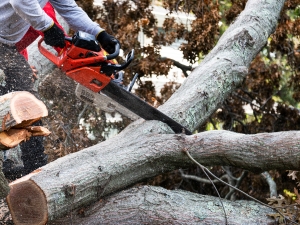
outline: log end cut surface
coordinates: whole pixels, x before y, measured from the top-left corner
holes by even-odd
[[[11,112],[13,116],[17,123],[22,123],[20,122],[47,116],[48,112],[46,107],[43,103],[42,101],[38,100],[35,96],[28,92],[24,91],[20,92],[17,92],[13,97],[11,101]]]
[[[41,225],[47,223],[47,204],[45,196],[43,192],[34,182],[30,180],[30,174],[10,184],[10,192],[7,198],[7,202],[12,216],[13,221],[15,225]]]

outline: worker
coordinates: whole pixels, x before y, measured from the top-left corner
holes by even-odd
[[[102,47],[109,53],[113,53],[117,40],[89,18],[85,12],[76,4],[74,0],[33,0],[29,1],[19,0],[1,0],[0,5],[0,55],[0,95],[15,91],[27,91],[32,93],[38,97],[37,92],[33,89],[34,85],[32,77],[34,73],[27,61],[20,52],[22,49],[20,42],[30,28],[43,33],[45,44],[58,48],[63,48],[65,45],[65,36],[64,32],[44,10],[43,12],[43,7],[49,2],[68,24],[70,28],[76,31],[82,31],[94,35]],[[25,175],[47,163],[47,158],[44,152],[43,137],[33,137],[20,145],[24,167],[22,170],[22,175]],[[8,193],[7,184],[3,178],[4,176],[1,170],[2,164],[0,155],[0,198],[5,197]],[[40,121],[33,125],[42,125]]]
[[[21,177],[23,175],[25,175],[24,167],[19,165],[21,164],[18,161],[16,164],[16,158],[20,149],[20,148],[16,147],[13,151],[3,151],[4,157],[3,165],[3,169],[2,170],[6,178],[10,180],[14,180]],[[23,55],[26,60],[28,60],[28,56],[27,47],[31,44],[40,36],[44,36],[43,32],[41,31],[36,30],[31,26],[30,26],[26,33],[18,43],[16,43],[16,47],[19,52]],[[54,23],[62,30],[63,30],[63,28],[59,23],[56,17],[56,14],[54,9],[50,2],[47,2],[43,9],[50,18],[53,19]],[[33,80],[37,79],[37,74],[38,72],[34,66],[31,66],[33,72],[33,76],[32,78]],[[63,50],[59,47],[54,47],[55,50],[59,53]],[[47,157],[45,157],[42,164],[43,164]],[[68,35],[65,33],[64,31],[65,35]],[[30,159],[26,161],[30,161]]]

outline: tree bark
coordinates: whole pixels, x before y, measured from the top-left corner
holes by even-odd
[[[179,224],[183,225],[202,224],[226,224],[224,211],[221,204],[220,199],[212,196],[206,196],[179,190],[170,191],[160,187],[148,186],[143,186],[131,188],[100,200],[88,208],[83,208],[78,211],[71,213],[66,217],[49,223],[49,225],[81,225],[104,224],[121,224],[125,225],[146,224]],[[267,216],[275,211],[252,201],[231,201],[222,199],[226,214],[228,224],[236,225],[245,224],[252,225],[263,224],[274,224],[275,222],[273,218]]]
[[[240,85],[248,73],[248,69],[252,61],[266,43],[268,38],[275,30],[281,10],[285,1],[281,0],[262,1],[256,0],[248,0],[244,10],[229,27],[219,40],[217,44],[204,59],[199,66],[195,68],[178,90],[172,95],[168,101],[158,108],[163,112],[192,131],[196,129],[208,119],[211,114],[215,112],[219,105],[226,99],[228,95]]]
[[[290,169],[299,169],[299,152],[300,144],[296,137],[300,132],[294,132],[251,135],[242,135],[224,131],[206,132],[191,136],[175,135],[169,127],[162,122],[138,120],[126,128],[123,132],[109,140],[79,152],[65,156],[43,167],[39,170],[11,184],[11,191],[7,199],[15,224],[43,224],[67,214],[71,208],[76,209],[92,203],[101,197],[115,192],[146,178],[175,169],[189,166],[193,164],[184,154],[183,150],[188,150],[199,162],[205,165],[229,165],[256,171],[279,168]],[[204,60],[199,67],[195,69],[176,93],[163,105],[159,109],[163,112],[188,128],[193,131],[212,114],[231,91],[239,85],[246,75],[250,63],[266,42],[268,37],[275,29],[284,0],[261,1],[249,0],[245,9],[236,20],[224,34],[216,46]],[[274,142],[277,138],[283,142]]]

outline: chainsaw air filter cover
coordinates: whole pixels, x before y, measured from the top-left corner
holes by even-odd
[[[95,36],[92,35],[81,31],[77,31],[74,36],[72,41],[75,46],[88,50],[96,52],[99,52],[101,49],[95,37]]]

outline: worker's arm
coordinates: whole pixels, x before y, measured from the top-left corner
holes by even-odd
[[[57,12],[61,15],[71,28],[76,31],[83,31],[92,35],[97,36],[103,29],[97,23],[92,21],[84,11],[76,4],[74,0],[49,0],[49,1]]]
[[[41,31],[47,30],[53,23],[53,20],[43,11],[42,7],[37,0],[29,0],[31,1],[25,0],[10,0],[10,3],[12,7],[13,7],[17,14],[30,24],[34,29]]]

